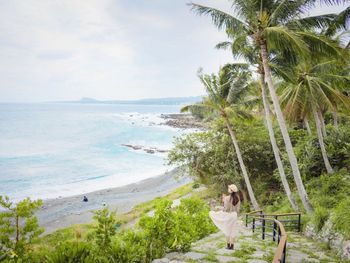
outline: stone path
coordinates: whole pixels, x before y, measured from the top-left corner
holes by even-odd
[[[261,240],[260,232],[253,234],[251,230],[245,227],[242,221],[240,221],[240,230],[235,243],[235,247],[234,251],[225,249],[226,243],[225,238],[221,232],[216,233],[194,243],[190,251],[186,253],[181,253],[173,252],[166,255],[165,258],[154,260],[153,263],[191,263],[198,262],[202,263],[215,262],[229,263],[233,262],[244,263],[265,263],[272,262],[274,254],[277,244],[273,242],[270,236],[265,240]],[[287,248],[287,258],[286,262],[301,263],[317,263],[346,262],[336,256],[322,244],[313,241],[299,234],[292,233],[288,233]]]

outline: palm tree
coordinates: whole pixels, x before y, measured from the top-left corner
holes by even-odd
[[[214,24],[220,29],[223,28],[229,29],[240,35],[244,34],[259,47],[258,51],[262,61],[265,77],[281,132],[283,137],[293,174],[300,198],[307,212],[310,213],[313,209],[302,181],[297,161],[290,138],[285,121],[275,89],[269,64],[269,55],[271,50],[276,50],[283,53],[284,57],[289,60],[296,61],[298,57],[307,55],[310,48],[323,52],[336,53],[333,47],[328,40],[316,34],[303,30],[302,27],[307,28],[327,25],[333,16],[326,15],[311,17],[302,17],[308,10],[313,5],[318,1],[314,0],[284,1],[270,0],[232,0],[234,11],[230,14],[218,9],[192,3],[190,5],[195,12],[200,15],[210,15]],[[336,0],[323,0],[328,3],[336,3],[341,2]],[[313,45],[307,45],[306,40]]]
[[[341,70],[334,60],[332,61],[323,61],[311,64],[311,61],[304,61],[293,67],[289,65],[285,67],[286,82],[282,84],[282,93],[281,100],[282,104],[285,104],[285,110],[289,119],[296,119],[301,117],[299,116],[313,116],[316,126],[317,135],[325,166],[328,173],[332,174],[334,171],[328,158],[324,141],[324,134],[322,131],[323,116],[322,111],[327,108],[334,111],[342,105],[350,109],[350,99],[342,93],[342,91],[336,87],[343,85],[350,84],[350,80],[347,75],[341,75]]]
[[[232,36],[229,29],[227,31],[228,37],[232,38],[232,42],[228,41],[217,44],[215,48],[222,49],[231,49],[232,54],[235,59],[243,59],[248,62],[250,66],[257,67],[257,71],[259,75],[260,79],[258,85],[260,90],[261,98],[257,98],[260,102],[262,97],[262,99],[265,116],[266,124],[268,131],[270,140],[275,158],[277,166],[283,187],[286,193],[288,199],[292,207],[295,211],[299,210],[298,206],[292,194],[285,172],[281,158],[280,153],[279,147],[278,147],[273,128],[273,124],[271,119],[270,104],[267,98],[266,94],[265,79],[261,60],[254,51],[255,48],[252,43],[249,43],[244,35],[240,36]]]
[[[207,92],[207,98],[200,104],[193,105],[196,107],[200,107],[200,106],[211,109],[218,113],[223,119],[227,128],[234,147],[235,152],[239,163],[248,192],[250,200],[255,210],[259,210],[259,206],[256,200],[250,181],[248,174],[239,146],[230,118],[234,116],[242,118],[247,117],[247,113],[240,109],[240,104],[246,88],[245,83],[247,79],[247,72],[234,74],[233,73],[230,66],[227,65],[220,70],[218,75],[212,74],[211,75],[203,74],[199,71],[198,75]],[[188,111],[192,105],[184,106],[181,111]]]

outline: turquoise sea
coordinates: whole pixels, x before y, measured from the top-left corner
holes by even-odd
[[[172,168],[166,165],[166,153],[149,154],[141,150],[136,151],[121,145],[126,144],[140,145],[146,147],[156,147],[163,150],[171,148],[173,137],[181,134],[183,131],[162,125],[161,113],[178,113],[180,106],[158,105],[134,105],[59,103],[44,103],[40,104],[0,104],[0,195],[7,195],[16,201],[26,197],[47,199],[80,194],[96,190],[124,185],[161,174]]]

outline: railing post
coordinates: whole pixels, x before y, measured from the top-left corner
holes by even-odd
[[[286,261],[286,255],[287,241],[286,242],[284,246],[282,259],[282,263],[285,263]]]
[[[299,214],[298,217],[298,232],[301,232],[301,214]]]
[[[277,225],[275,221],[273,223],[273,241],[276,241],[276,239]],[[276,221],[277,220],[277,216],[275,216]]]
[[[255,231],[255,218],[253,217],[252,226],[252,230],[254,234]]]
[[[265,227],[266,221],[264,217],[264,215],[262,215],[261,219],[262,217],[262,238],[264,241],[265,237]]]
[[[246,227],[248,227],[248,214],[246,214]]]

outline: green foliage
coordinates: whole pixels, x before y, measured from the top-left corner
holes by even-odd
[[[316,231],[320,231],[329,217],[329,210],[323,207],[317,206],[319,207],[316,207],[312,218],[312,222],[314,225],[316,229]]]
[[[63,242],[58,245],[53,253],[50,254],[45,257],[45,262],[52,263],[89,263],[96,262],[92,247],[90,244],[83,242],[85,243],[79,242]]]
[[[166,250],[170,245],[170,239],[169,239],[173,225],[173,213],[171,209],[172,202],[169,200],[161,199],[156,206],[153,217],[145,215],[141,218],[139,222],[139,226],[145,231],[145,235],[147,240],[147,258],[160,258],[165,254]]]
[[[226,191],[227,185],[233,182],[238,185],[240,189],[245,190],[245,185],[231,140],[223,123],[219,119],[208,131],[186,135],[176,139],[173,149],[168,154],[169,164],[183,165],[189,168],[190,174],[198,180],[219,192]],[[274,197],[274,192],[280,188],[279,177],[274,175],[275,165],[274,157],[266,129],[259,120],[243,123],[234,123],[235,130],[237,131],[237,139],[239,140],[240,148],[244,161],[248,169],[254,190],[259,196],[259,202],[262,203],[270,202]]]
[[[202,238],[215,231],[216,228],[214,226],[208,215],[209,213],[209,208],[203,201],[198,198],[189,198],[187,199],[182,199],[180,204],[174,212],[174,226],[171,232],[171,238],[172,240],[171,249],[186,251],[190,249],[191,243]]]
[[[316,134],[311,135],[307,135],[304,130],[297,130],[290,132],[290,134],[295,145],[295,152],[297,156],[301,172],[307,178],[317,177],[326,172],[319,145],[318,139]],[[329,124],[327,127],[327,131],[328,135],[325,140],[326,147],[330,162],[332,166],[335,170],[346,169],[350,172],[350,130],[348,125],[340,125],[338,129]]]
[[[324,174],[317,178],[314,178],[308,182],[307,186],[309,190],[315,209],[314,213],[308,218],[315,227],[317,231],[321,230],[327,220],[331,218],[334,225],[334,229],[346,235],[350,235],[350,218],[348,198],[350,194],[350,175],[344,168],[342,170],[331,175],[327,174]]]
[[[147,253],[148,244],[148,240],[146,238],[144,231],[140,230],[127,230],[122,233],[119,236],[112,244],[111,250],[109,256],[110,262],[149,262],[153,259],[149,257],[149,253]]]
[[[170,151],[168,157],[170,165],[171,164],[183,165],[189,168],[190,174],[196,177],[199,182],[209,185],[214,185],[219,189],[225,189],[228,182],[234,179],[237,181],[243,181],[237,172],[239,168],[232,148],[232,144],[228,135],[225,133],[218,131],[210,131],[206,132],[195,133],[175,139],[175,147]]]
[[[116,217],[116,213],[114,212],[110,212],[107,207],[106,208],[99,210],[96,211],[94,216],[92,217],[96,220],[97,224],[93,232],[92,233],[93,238],[97,245],[103,250],[108,249],[110,246],[112,238],[116,235],[116,226],[117,222]]]
[[[329,209],[333,208],[342,200],[348,198],[350,191],[350,187],[349,174],[344,170],[338,172],[331,175],[325,174],[319,177],[320,178],[315,178],[309,182],[308,187],[311,194],[313,203],[317,206],[323,207]]]
[[[0,196],[0,205],[5,211],[0,213],[0,250],[2,257],[16,259],[21,259],[26,256],[24,255],[33,249],[33,244],[44,230],[39,227],[37,218],[34,213],[42,204],[42,200],[33,201],[28,198],[16,203],[10,202],[9,198],[7,197]]]
[[[165,252],[173,250],[188,250],[191,243],[213,232],[215,228],[208,217],[209,207],[197,197],[183,200],[178,207],[172,207],[172,201],[165,199],[157,198],[151,202],[147,202],[144,206],[140,205],[135,208],[138,213],[150,211],[154,208],[154,217],[144,215],[136,226],[132,229],[116,231],[117,222],[115,213],[105,208],[94,213],[95,222],[90,225],[75,226],[57,231],[41,238],[34,244],[27,244],[26,250],[21,257],[13,252],[6,254],[5,262],[96,262],[100,263],[115,262],[150,262],[154,259],[162,256]],[[8,229],[6,223],[12,223],[8,220],[8,211],[0,214],[1,218],[1,252],[5,249],[3,240],[10,240],[6,235]],[[169,198],[178,198],[188,193],[192,188],[192,184],[180,188],[168,195]],[[5,198],[1,200],[5,205],[10,206],[9,200]],[[200,197],[202,192],[196,192],[192,194]],[[5,259],[1,256],[0,261]],[[187,220],[185,225],[183,220]],[[11,259],[9,255],[14,255]]]
[[[342,233],[349,239],[350,237],[350,199],[347,197],[342,200],[337,206],[334,211],[334,216],[332,219],[335,229]]]

